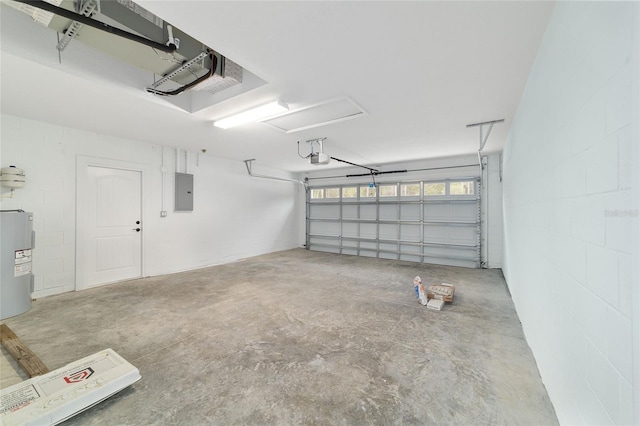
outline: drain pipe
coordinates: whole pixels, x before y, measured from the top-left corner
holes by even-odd
[[[282,181],[291,182],[301,184],[306,186],[304,182],[299,180],[293,179],[285,178],[256,174],[252,172],[252,163],[256,159],[249,159],[244,161],[248,174],[253,177],[267,179]]]

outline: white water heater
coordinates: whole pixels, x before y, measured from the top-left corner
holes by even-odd
[[[33,230],[33,214],[22,210],[0,210],[0,262],[1,266],[0,279],[0,319],[12,317],[27,311],[31,308],[31,294],[33,290],[32,257],[32,251],[34,247],[35,237]]]

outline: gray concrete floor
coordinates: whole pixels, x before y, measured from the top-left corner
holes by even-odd
[[[245,261],[166,276],[153,277],[35,300],[31,311],[5,321],[51,370],[106,348],[112,348],[139,369],[143,379],[108,400],[64,423],[70,425],[350,424],[393,424],[554,425],[557,419],[524,336],[500,270],[477,270],[325,254],[298,249],[251,258]],[[412,279],[419,274],[427,285],[445,282],[456,284],[455,300],[440,312],[428,310],[415,301]],[[1,365],[3,387],[20,378],[6,359]]]

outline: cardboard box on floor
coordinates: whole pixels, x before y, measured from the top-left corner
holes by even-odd
[[[440,311],[445,303],[445,301],[444,300],[434,299],[429,299],[427,305],[426,304],[427,309],[435,310]]]
[[[427,289],[427,298],[430,299],[442,300],[449,303],[453,302],[454,295],[455,291],[455,286],[445,283],[441,283],[443,284],[429,286]]]

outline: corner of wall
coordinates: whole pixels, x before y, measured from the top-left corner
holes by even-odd
[[[504,150],[504,273],[527,339],[561,423],[636,424],[640,421],[640,325],[640,295],[637,258],[640,235],[638,221],[640,182],[638,171],[640,167],[638,119],[638,51],[638,4],[634,2],[557,2],[524,92]]]

